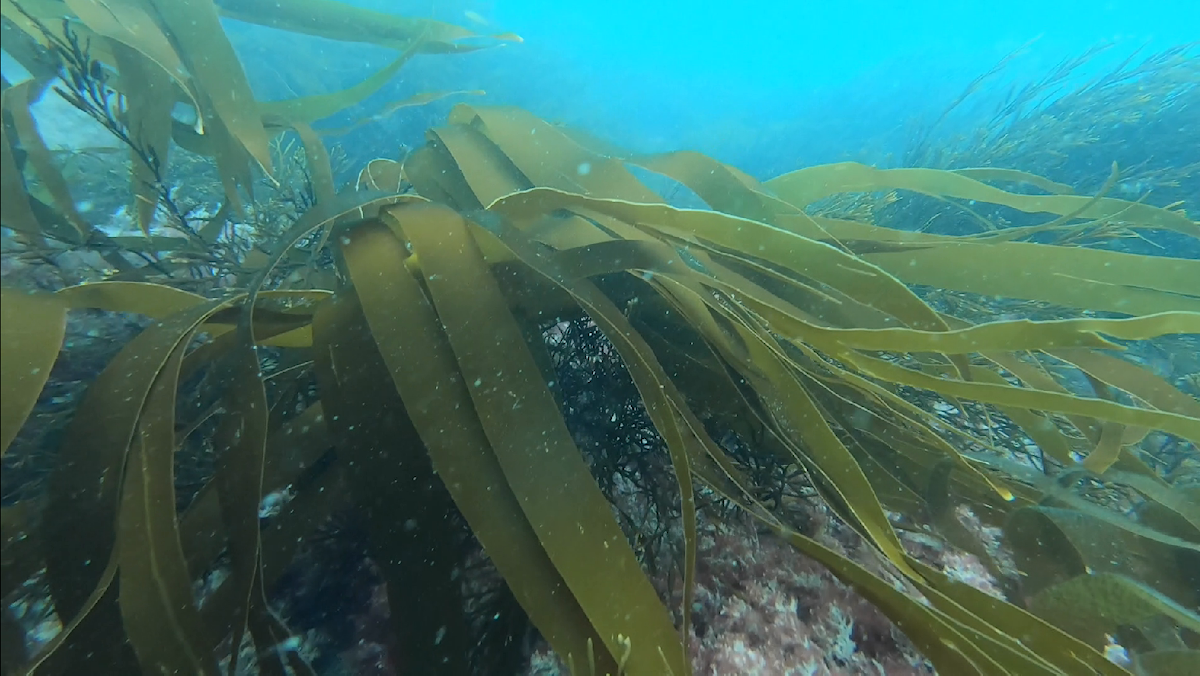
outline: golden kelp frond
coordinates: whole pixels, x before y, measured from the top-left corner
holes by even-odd
[[[365,42],[393,48],[404,48],[415,40],[422,43],[421,51],[429,53],[447,53],[469,51],[487,46],[461,42],[481,36],[466,28],[430,19],[403,17],[392,14],[370,10],[333,0],[298,0],[294,2],[279,3],[268,0],[218,0],[217,4],[222,15],[242,21],[340,41]],[[521,42],[520,37],[512,34],[487,36],[499,41]]]
[[[422,42],[415,39],[395,60],[366,79],[353,86],[338,92],[299,97],[280,101],[262,102],[259,106],[264,118],[279,117],[283,122],[299,122],[308,124],[331,116],[362,101],[393,79],[395,75],[411,58],[417,54]]]
[[[560,656],[590,673],[687,674],[700,496],[719,496],[822,565],[884,612],[944,674],[1123,674],[1103,653],[1111,634],[1133,637],[1134,660],[1160,671],[1195,658],[1200,528],[1186,465],[1171,471],[1152,438],[1200,444],[1200,400],[1135,358],[1148,343],[1200,334],[1198,262],[1068,246],[919,234],[805,213],[811,200],[841,191],[905,189],[1063,215],[1120,213],[1145,225],[1190,233],[1197,224],[1172,211],[1057,189],[1038,200],[986,186],[984,171],[891,173],[844,165],[817,167],[766,184],[699,154],[619,155],[517,109],[460,107],[405,161],[376,160],[361,171],[357,189],[335,194],[328,175],[316,176],[321,196],[311,210],[239,271],[234,292],[212,299],[163,284],[111,281],[71,287],[51,296],[4,295],[4,442],[16,435],[46,379],[68,307],[130,312],[153,319],[93,382],[70,425],[39,521],[6,507],[5,533],[37,533],[4,567],[25,574],[42,566],[64,628],[26,671],[217,673],[217,645],[248,630],[268,669],[309,671],[297,653],[273,650],[287,632],[263,596],[320,520],[345,501],[362,508],[371,553],[381,563],[397,643],[424,672],[466,673],[462,585],[453,577],[454,539],[445,514],[456,508],[532,621]],[[657,594],[567,426],[541,332],[548,325],[585,318],[596,324],[622,362],[671,463],[679,510],[680,606],[672,607]],[[861,561],[804,534],[730,451],[711,436],[712,423],[745,436],[754,453],[802,470],[828,507],[859,533],[879,560]],[[924,564],[906,546],[909,530],[929,530],[1010,579],[1006,600],[991,596]],[[210,418],[219,463],[186,512],[177,511],[172,453]],[[935,303],[914,285],[1005,298],[1005,319],[979,323]],[[682,182],[710,205],[710,210],[673,208],[628,168],[633,164]],[[232,575],[200,605],[189,588],[228,549]],[[263,526],[257,511],[264,496],[290,483],[297,492],[288,510]],[[964,511],[1005,535],[1006,562],[959,518]],[[335,255],[329,290],[313,289],[297,271],[316,267],[325,248]],[[287,411],[272,384],[313,382],[311,398]],[[10,312],[30,313],[29,329],[51,340],[34,346],[8,320]],[[1082,311],[1065,318],[1044,319],[1046,302]],[[302,120],[285,118],[307,144],[315,134]],[[197,412],[177,404],[192,396],[208,403]],[[998,178],[1045,184],[1018,171]]]
[[[333,128],[324,128],[319,131],[324,135],[339,135],[348,133],[372,122],[384,120],[401,110],[409,107],[420,106],[446,97],[458,95],[470,95],[481,96],[487,93],[482,90],[463,90],[464,91],[429,92],[418,94],[408,98],[388,103],[384,106],[382,111],[371,116],[360,120],[348,126]]]
[[[927,169],[897,169],[883,170],[855,163],[843,163],[799,170],[767,181],[764,185],[784,200],[799,207],[805,207],[830,195],[846,192],[866,192],[894,189],[902,189],[939,196],[993,203],[1032,213],[1049,213],[1059,216],[1073,215],[1080,218],[1097,218],[1119,213],[1135,223],[1172,230],[1195,237],[1200,236],[1200,225],[1180,213],[1145,205],[1112,198],[1092,199],[1084,196],[1066,195],[1025,195],[1003,191],[975,180],[964,174]]]
[[[671,262],[679,275],[698,276],[695,267],[684,264],[684,257],[696,257],[702,250],[717,256],[735,255],[742,261],[763,259],[783,268],[784,275],[802,275],[810,285],[814,282],[850,293],[853,299],[870,304],[872,296],[822,276],[821,259],[835,260],[841,255],[835,248],[815,249],[802,258],[797,248],[808,246],[803,237],[782,238],[778,231],[761,223],[751,223],[708,212],[692,212],[610,199],[586,198],[580,195],[540,189],[496,200],[488,210],[499,212],[546,237],[545,242],[560,249],[576,234],[591,239],[596,227],[626,237],[640,238],[648,234],[670,237],[666,241],[681,248],[679,260]],[[493,185],[506,179],[509,186],[517,186],[529,179],[604,198],[621,197],[621,185],[633,186],[625,191],[626,199],[645,201],[646,189],[630,183],[631,178],[613,158],[590,153],[565,136],[515,110],[476,111],[460,106],[451,117],[473,130],[476,137],[430,148],[443,158],[440,173],[459,172],[483,204],[499,190]],[[810,331],[798,341],[816,347],[857,368],[864,375],[896,383],[915,385],[950,396],[970,398],[1018,410],[1060,411],[1066,415],[1084,416],[1089,429],[1102,419],[1118,424],[1168,428],[1195,442],[1200,429],[1195,412],[1183,413],[1160,411],[1071,394],[1057,386],[1040,392],[1028,386],[1017,388],[1001,380],[994,384],[936,378],[863,354],[853,347],[849,334],[823,341]],[[1088,277],[1101,277],[1100,268],[1144,266],[1138,279],[1157,289],[1127,289],[1137,298],[1139,291],[1148,291],[1137,304],[1122,298],[1127,287],[1114,289],[1114,282],[1104,282],[1104,297],[1097,285],[1081,299],[1078,294],[1073,304],[1082,308],[1099,306],[1132,314],[1150,313],[1171,306],[1182,333],[1197,333],[1196,279],[1200,279],[1200,268],[1191,260],[1154,258],[1059,247],[1027,244],[1022,248],[1050,260],[1075,256],[1081,266],[1093,255],[1097,260]],[[1025,293],[1006,293],[1004,277],[1023,276],[1043,270],[1058,270],[1063,279],[1055,286],[1067,289],[1059,297],[1087,288],[1087,281],[1061,272],[1063,266],[1051,264],[1013,271],[1014,262],[1029,258],[998,256],[993,249],[966,256],[948,237],[935,243],[958,256],[958,266],[911,260],[907,267],[951,272],[977,292],[1045,300],[1045,292],[1031,293],[1033,284],[1018,290]],[[799,337],[787,327],[806,320],[802,313],[781,311],[789,305],[779,298],[772,303],[753,303],[756,298],[771,297],[744,281],[741,285],[723,284],[715,279],[706,283],[710,293],[727,289],[726,302],[750,303],[749,309],[776,334]],[[1058,323],[999,322],[973,330],[997,331],[1022,340],[1051,340],[1049,330]],[[1195,222],[1180,220],[1177,214],[1146,209],[1146,221],[1153,225],[1166,225],[1190,234],[1195,231]],[[855,265],[866,265],[876,271],[860,283],[860,288],[867,289],[893,283],[885,272],[869,264],[875,257],[908,255],[896,252],[862,256]],[[671,269],[639,262],[632,272],[649,281],[652,287],[660,287],[673,277]],[[857,228],[860,242],[867,235],[885,241],[905,235],[859,225],[822,222],[821,226],[828,232],[830,226]],[[891,342],[891,352],[941,352],[948,357],[953,350],[897,340]],[[675,161],[676,178],[713,174],[689,169],[687,163],[712,165],[711,160],[681,157]],[[988,193],[999,200],[1041,210],[1077,208],[1069,205],[1042,204],[1028,205],[1004,195]],[[519,148],[517,138],[535,131],[538,138],[538,154],[530,156],[527,148]],[[489,151],[488,140],[505,153],[511,163],[481,162]],[[726,190],[743,192],[754,187],[730,171]],[[990,258],[1008,268],[991,275],[993,264],[981,270],[971,263]],[[880,334],[864,331],[881,339],[868,349],[884,348],[883,335],[899,335],[905,330],[884,328]],[[912,311],[894,309],[887,313],[907,324],[916,318]],[[1169,386],[1166,390],[1174,393],[1187,408],[1194,409],[1195,400]],[[546,229],[533,225],[552,214],[559,227]],[[979,341],[972,347],[963,345],[966,352],[992,352],[992,348]],[[728,306],[705,299],[711,311],[728,313]],[[1128,212],[1131,203],[1102,203],[1108,208]],[[932,340],[949,340],[956,332],[930,333]],[[1011,342],[998,350],[1017,352],[1029,349]],[[462,134],[451,129],[437,131],[439,140]],[[689,184],[700,195],[719,193],[710,185],[701,190]],[[915,251],[935,249],[931,240],[923,240]],[[596,220],[606,215],[626,225],[623,231],[614,222]],[[689,321],[707,322],[701,315],[691,314]],[[1030,425],[1042,426],[1041,417],[1030,418]],[[1164,334],[1155,328],[1144,337],[1149,338]],[[1117,447],[1137,442],[1137,433]],[[839,167],[829,167],[830,177],[839,175]],[[576,221],[563,214],[572,212],[584,220]],[[730,319],[741,323],[747,320],[731,314]],[[942,180],[938,175],[928,174],[930,181]],[[712,268],[707,259],[700,260],[704,268]],[[667,160],[659,158],[659,166],[669,166]],[[737,355],[733,346],[723,354]],[[903,280],[904,275],[897,266],[895,274]],[[1044,430],[1029,430],[1045,438]],[[884,539],[876,542],[887,551]],[[762,196],[760,203],[770,204],[770,200]],[[709,340],[726,340],[715,334]],[[744,339],[737,343],[743,346],[751,344]],[[717,247],[706,246],[706,240],[712,241]],[[870,499],[860,495],[859,504]],[[1130,279],[1127,275],[1107,279]],[[510,143],[515,149],[511,153],[506,150]],[[1083,339],[1083,333],[1075,333],[1076,339]],[[835,234],[832,243],[841,243]],[[943,179],[953,187],[953,179]],[[487,139],[477,137],[480,131]]]
[[[1075,190],[1072,186],[1056,182],[1034,174],[1017,170],[991,167],[975,167],[952,170],[957,174],[980,181],[998,181],[1032,185],[1052,194],[1073,194]]]
[[[23,423],[32,411],[39,395],[49,376],[65,331],[66,306],[56,299],[43,296],[32,296],[13,289],[3,288],[0,309],[0,348],[5,358],[0,367],[0,388],[4,395],[0,408],[0,455],[6,451]]]

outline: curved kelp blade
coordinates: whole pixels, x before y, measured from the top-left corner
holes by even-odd
[[[67,306],[60,298],[47,294],[33,294],[7,287],[0,290],[0,347],[5,357],[0,363],[0,453],[6,452],[26,419],[32,412],[43,387],[48,379],[62,343],[65,331]]]
[[[47,234],[55,234],[69,242],[87,240],[91,227],[77,209],[68,185],[54,161],[51,152],[40,135],[37,123],[29,109],[34,100],[31,96],[40,84],[32,79],[4,89],[2,109],[12,116],[13,126],[37,178],[50,196],[55,206],[65,219],[75,229],[76,233],[57,232],[45,227],[49,223],[43,223],[42,227],[47,230]],[[5,180],[19,179],[20,171],[13,175]]]
[[[915,328],[929,330],[946,330],[946,324],[928,306],[899,281],[874,266],[825,244],[759,223],[717,212],[679,209],[659,204],[644,204],[611,199],[599,199],[543,188],[536,188],[500,199],[489,207],[515,219],[523,220],[555,210],[580,207],[610,215],[623,221],[668,234],[676,233],[709,241],[727,250],[747,252],[787,269],[803,270],[804,274],[836,288],[865,304],[876,308]]]
[[[642,571],[569,434],[497,284],[488,271],[467,226],[458,215],[441,207],[419,207],[389,211],[421,261],[421,270],[486,433],[507,480],[551,559],[611,653],[619,656],[626,648],[624,638],[634,641],[625,667],[635,673],[661,671],[665,659],[671,672],[685,673],[682,651],[669,647],[680,641],[669,616]]]
[[[505,108],[478,108],[460,105],[451,114],[451,121],[479,128],[530,172],[536,184],[601,197],[641,202],[661,202],[622,168],[617,158],[678,180],[719,211],[768,224],[842,248],[850,240],[912,243],[913,247],[864,253],[862,258],[906,282],[993,295],[1041,300],[1079,307],[1142,314],[1171,310],[1200,310],[1194,280],[1200,272],[1195,261],[1131,255],[1117,252],[1038,244],[997,242],[986,244],[965,238],[928,235],[856,222],[808,216],[802,208],[771,194],[770,181],[763,185],[739,171],[697,153],[679,152],[653,156],[639,156],[606,147],[600,152],[588,150],[598,145],[590,140],[577,141],[579,134],[552,127],[523,111]],[[801,177],[786,182],[819,191],[825,189],[822,179],[854,170],[887,177],[902,176],[913,184],[948,182],[963,190],[980,188],[969,195],[980,201],[1006,205],[1008,198],[1059,197],[1014,195],[953,173],[921,169],[884,172],[850,163],[810,168]],[[1200,236],[1200,227],[1179,213],[1112,199],[1103,203],[1120,212],[1123,219],[1155,224]],[[1065,196],[1066,202],[1048,204],[1065,213],[1091,203],[1089,198]],[[525,139],[535,129],[539,139],[538,156],[524,163],[519,159],[529,153]],[[1036,201],[1019,205],[1030,209],[1046,205]],[[1014,261],[1020,262],[1022,274],[1012,274]],[[810,186],[799,178],[812,178],[816,183]],[[578,167],[588,167],[587,176],[581,176]]]
[[[320,394],[342,464],[365,517],[372,555],[388,583],[387,592],[396,649],[395,660],[421,673],[466,674],[470,642],[458,572],[458,531],[454,527],[451,497],[434,471],[419,433],[404,413],[405,408],[353,291],[348,289],[323,306],[314,319],[314,345]],[[388,274],[406,274],[401,265]],[[347,247],[347,261],[353,259]]]
[[[118,532],[122,527],[121,506],[127,455],[152,389],[173,354],[208,317],[234,301],[200,303],[171,316],[141,332],[110,363],[90,387],[67,431],[58,463],[48,480],[49,500],[43,523],[47,561],[47,579],[59,613],[73,621],[98,623],[93,630],[74,634],[82,643],[71,640],[51,646],[56,649],[67,648],[64,655],[41,654],[38,663],[50,656],[93,672],[102,661],[122,659],[112,652],[121,649],[119,620],[114,622],[116,595],[104,593],[112,581]],[[67,304],[86,303],[86,295],[67,289],[59,294]],[[111,562],[107,570],[101,562]]]
[[[33,209],[30,196],[26,192],[25,182],[14,152],[18,139],[16,135],[8,133],[8,125],[0,125],[0,223],[23,236],[30,237],[40,236],[43,227]],[[5,88],[0,95],[0,111],[7,110],[11,103],[9,99],[10,88]]]
[[[455,25],[428,19],[407,17],[372,10],[332,0],[294,0],[285,4],[268,0],[218,0],[221,14],[230,18],[280,29],[342,41],[370,43],[393,48],[403,48],[417,38],[423,42],[422,52],[435,53],[459,52],[482,48],[487,45],[473,45],[459,41],[478,36],[471,31]],[[497,41],[521,41],[518,36],[505,34],[493,37]]]
[[[190,0],[186,2],[171,0],[149,0],[156,12],[157,20],[179,52],[180,57],[197,86],[203,93],[200,111],[206,118],[206,123],[218,121],[247,153],[269,174],[272,170],[272,162],[268,146],[268,136],[263,126],[253,93],[241,64],[221,25],[213,0]]]
[[[1106,634],[1114,634],[1120,625],[1137,626],[1160,616],[1193,633],[1200,632],[1200,617],[1194,610],[1183,607],[1133,579],[1110,573],[1094,573],[1081,575],[1044,590],[1031,599],[1030,608],[1038,615],[1073,633],[1094,646],[1103,648]]]
[[[260,103],[259,107],[264,117],[278,116],[293,123],[309,124],[336,114],[345,109],[360,103],[388,83],[403,66],[418,52],[423,41],[418,37],[391,63],[360,83],[338,92],[312,95],[278,101]]]
[[[693,475],[711,473],[711,483],[723,483],[728,479],[745,494],[749,495],[746,483],[707,433],[661,365],[650,347],[613,303],[588,281],[580,279],[559,261],[539,253],[536,247],[521,233],[489,217],[487,228],[476,224],[477,238],[497,239],[499,245],[509,251],[525,264],[570,294],[597,324],[617,349],[641,396],[653,424],[666,443],[680,492],[684,545],[683,575],[684,587],[681,615],[681,634],[688,637],[696,560],[697,527]],[[708,457],[726,474],[723,478],[707,466]],[[688,446],[701,446],[707,458]]]
[[[382,106],[382,110],[368,117],[361,119],[350,125],[334,128],[322,128],[317,131],[323,135],[344,135],[373,122],[384,121],[400,110],[407,108],[420,106],[452,96],[461,95],[468,95],[481,96],[487,93],[482,90],[459,90],[455,91],[423,92],[404,99],[390,102]]]
[[[585,655],[589,644],[604,645],[554,562],[550,559],[508,481],[478,417],[450,343],[426,294],[403,266],[407,253],[403,244],[385,226],[369,225],[353,229],[342,251],[372,333],[408,413],[429,452],[432,464],[474,532],[530,617],[560,655]],[[601,664],[615,665],[605,650],[601,652]]]
[[[1103,654],[1028,611],[983,592],[962,582],[951,579],[944,573],[914,560],[912,564],[920,571],[924,579],[921,589],[933,598],[935,606],[967,621],[1014,647],[1022,646],[1041,659],[1056,666],[1062,673],[1071,674],[1083,669],[1110,676],[1118,676],[1128,672],[1106,659]]]
[[[902,189],[932,195],[999,204],[1030,213],[1051,213],[1061,216],[1074,213],[1079,217],[1093,219],[1120,213],[1130,220],[1148,226],[1169,229],[1194,237],[1200,236],[1200,226],[1180,213],[1145,205],[1109,198],[1097,200],[1084,196],[1066,195],[1025,195],[1003,191],[958,173],[920,168],[887,169],[883,170],[851,162],[800,169],[768,181],[764,185],[784,200],[800,208],[837,193]],[[1081,213],[1075,213],[1080,206],[1089,207]]]
[[[1160,650],[1139,655],[1135,658],[1136,672],[1148,676],[1173,676],[1177,674],[1200,673],[1200,650]]]
[[[404,186],[404,179],[402,175],[402,166],[400,162],[387,159],[375,159],[368,163],[359,173],[355,189],[375,191],[386,193],[400,193]]]
[[[146,673],[187,673],[216,675],[218,671],[213,653],[217,640],[203,626],[193,596],[191,580],[181,545],[175,509],[174,470],[175,424],[175,398],[186,342],[180,342],[163,366],[148,394],[129,453],[118,518],[116,546],[119,557],[119,599],[124,629]]]
[[[244,317],[235,334],[235,345],[224,362],[217,365],[218,371],[229,384],[225,399],[226,414],[214,435],[214,446],[224,450],[214,479],[220,500],[222,521],[229,536],[229,549],[232,567],[230,585],[232,590],[231,617],[221,618],[230,624],[234,636],[242,637],[248,628],[261,660],[270,673],[284,673],[283,660],[302,673],[311,673],[311,669],[295,651],[282,652],[271,649],[290,635],[268,606],[262,575],[259,507],[261,503],[267,438],[268,404],[261,376],[259,359],[251,338],[253,331],[251,305],[243,310]],[[227,672],[236,673],[241,656],[241,650],[231,650]]]

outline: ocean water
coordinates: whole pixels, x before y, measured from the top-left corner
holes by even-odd
[[[731,2],[667,0],[3,0],[4,209],[2,226],[3,674],[656,675],[1014,674],[1184,676],[1200,670],[1200,3],[1180,0]]]
[[[970,2],[753,3],[736,7],[722,2],[556,2],[434,3],[422,13],[421,3],[385,3],[365,6],[411,12],[486,30],[513,31],[527,39],[520,47],[470,55],[453,64],[427,64],[430,70],[459,69],[463,87],[485,89],[496,99],[601,135],[645,153],[689,147],[764,176],[816,163],[865,158],[879,159],[903,147],[913,121],[937,116],[970,82],[1016,51],[1017,57],[977,93],[985,110],[1011,86],[1038,80],[1062,60],[1075,58],[1102,44],[1113,47],[1076,76],[1075,83],[1115,65],[1135,51],[1147,53],[1196,41],[1200,12],[1191,2],[1164,0],[1152,2],[1047,3],[1028,1],[992,5]],[[263,94],[275,95],[266,79]]]

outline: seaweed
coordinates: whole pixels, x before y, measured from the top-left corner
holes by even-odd
[[[1024,49],[1017,50],[964,91],[934,122],[922,126],[897,162],[902,166],[947,169],[992,183],[1053,194],[1069,194],[1073,189],[1176,209],[1196,210],[1196,162],[1170,140],[1193,132],[1195,111],[1200,102],[1195,42],[1147,54],[1138,48],[1111,65],[1100,65],[1117,51],[1115,43],[1097,45],[1079,56],[1065,59],[1038,81],[1012,85],[1005,96],[987,98],[979,84],[985,79],[999,80]],[[1001,235],[1027,237],[1040,233],[1039,241],[1086,240],[1089,245],[1144,252],[1162,249],[1196,251],[1191,239],[1138,231],[1119,215],[1059,226],[1046,233],[1022,214],[984,204],[981,214],[961,200],[952,202],[964,211],[959,215],[944,209],[944,203],[892,193],[886,203],[877,196],[857,196],[852,202],[870,202],[887,222],[917,224],[954,234],[999,228],[1014,231]],[[947,120],[963,117],[964,102],[983,109],[982,121],[948,126]],[[1048,182],[1036,177],[1054,174],[1060,181]]]
[[[167,172],[171,143],[213,159],[218,169],[227,205],[218,221],[243,213],[243,192],[252,197],[253,170],[273,174],[269,139],[289,127],[298,131],[310,155],[310,170],[319,181],[319,197],[332,195],[324,146],[307,125],[357,103],[387,83],[416,52],[466,52],[520,37],[508,34],[486,42],[463,45],[458,42],[476,36],[470,31],[439,22],[368,12],[328,0],[312,0],[297,14],[265,2],[250,8],[241,3],[228,7],[211,2],[182,3],[172,0],[98,2],[94,0],[5,0],[2,7],[5,24],[31,40],[13,41],[12,57],[43,74],[49,61],[70,85],[62,95],[98,119],[133,150],[132,181],[140,227],[148,234],[157,201],[162,198],[162,176]],[[395,29],[372,40],[403,52],[393,63],[362,83],[344,91],[273,102],[256,101],[244,71],[219,21],[222,15],[303,32],[315,14],[339,17],[321,22],[323,29],[342,28],[333,38],[359,40],[369,33],[390,25]],[[23,231],[35,233],[49,228],[30,213],[8,219]],[[190,127],[171,116],[177,101],[195,112],[196,124]],[[72,202],[56,198],[59,211],[80,227]],[[8,210],[25,205],[14,186]],[[41,176],[44,183],[59,183],[52,172]],[[423,103],[436,98],[436,94],[417,98]],[[34,81],[44,86],[46,77]]]
[[[15,673],[211,673],[237,671],[246,634],[261,673],[316,673],[302,651],[287,649],[296,633],[268,598],[304,542],[322,538],[321,525],[350,505],[385,587],[397,654],[421,673],[466,673],[522,630],[523,614],[575,673],[686,674],[701,515],[720,509],[741,514],[823,566],[888,616],[939,671],[957,674],[1127,674],[1105,656],[1115,635],[1149,674],[1188,664],[1200,649],[1194,571],[1200,544],[1195,465],[1174,462],[1150,437],[1200,444],[1200,401],[1130,356],[1133,346],[1200,331],[1200,261],[1002,237],[935,235],[812,213],[811,205],[843,194],[900,190],[1048,215],[1053,228],[1073,219],[1120,219],[1141,230],[1200,238],[1200,225],[1182,213],[1108,195],[1077,196],[1034,174],[1020,177],[1053,193],[1033,196],[987,185],[997,174],[839,164],[808,168],[764,182],[695,152],[642,156],[605,149],[517,108],[458,106],[403,163],[380,158],[339,191],[324,147],[303,116],[250,115],[246,99],[202,103],[222,180],[245,188],[242,165],[274,166],[267,128],[294,128],[304,147],[303,214],[241,251],[223,284],[194,294],[177,268],[134,280],[122,273],[50,293],[3,292],[1,434],[6,454],[34,408],[58,356],[68,313],[90,308],[141,315],[150,320],[91,383],[66,431],[43,496],[4,506],[4,592],[10,592],[42,568],[62,631],[21,665],[4,650]],[[1015,566],[1006,599],[984,593],[921,561],[903,545],[904,530],[925,530],[985,558],[993,556],[954,516],[961,507],[1003,532]],[[878,563],[859,560],[822,542],[793,510],[800,481],[866,543]],[[451,51],[462,30],[396,18],[359,37],[409,50]],[[32,239],[76,217],[43,204],[38,218],[28,186],[6,178],[4,225]],[[271,3],[238,3],[237,18],[347,38],[344,24],[316,25]],[[181,21],[214,19],[220,3],[110,2],[124,11],[162,10],[159,36]],[[214,86],[189,57],[204,47],[141,34],[134,46],[144,56],[165,44],[177,53],[201,99]],[[705,210],[671,207],[629,168],[673,178],[705,201]],[[936,305],[915,289],[1006,298],[1005,315]],[[481,551],[507,588],[492,601],[462,573]],[[490,638],[469,613],[493,602],[515,618],[504,639]],[[607,450],[587,442],[585,405],[611,415]],[[579,368],[605,381],[609,403],[579,400]],[[87,57],[80,87],[107,86],[109,61]],[[622,509],[625,482],[646,493],[651,517]],[[143,109],[121,76],[125,107],[102,106],[116,123]],[[183,477],[174,455],[207,453],[202,476]],[[664,595],[651,579],[663,558],[677,578]],[[77,10],[95,3],[68,2],[104,49],[102,24]],[[200,597],[193,586],[216,567],[228,574]],[[287,506],[263,516],[264,499],[288,494]],[[69,22],[60,30],[64,45],[82,49]],[[966,421],[947,421],[943,407],[971,412]],[[320,14],[336,5],[312,0],[302,5]],[[1047,317],[1046,306],[1066,307],[1068,317]],[[5,132],[6,177],[14,143]],[[20,629],[4,615],[5,640]],[[592,364],[569,365],[592,350]]]

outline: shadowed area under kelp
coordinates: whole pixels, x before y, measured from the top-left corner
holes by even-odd
[[[1015,169],[876,168],[852,162],[811,167],[763,181],[700,153],[632,154],[514,107],[458,105],[413,153],[371,161],[344,187],[314,123],[358,102],[417,53],[450,54],[483,45],[450,24],[353,12],[326,0],[290,4],[159,0],[4,0],[5,34],[34,78],[3,88],[4,258],[2,373],[4,669],[6,673],[339,673],[309,643],[371,642],[374,673],[521,673],[542,639],[572,674],[679,674],[739,667],[720,634],[744,632],[717,612],[730,585],[781,602],[787,625],[845,651],[809,666],[818,674],[886,664],[891,674],[1186,674],[1200,659],[1200,380],[1200,260],[1132,252],[1110,242],[1127,237],[1200,239],[1200,225],[1180,209],[1115,197],[1120,167],[1091,195]],[[220,27],[199,45],[181,37],[180,23],[220,17],[395,48],[398,60],[358,90],[272,103],[256,103]],[[80,210],[60,161],[43,143],[28,104],[49,86],[107,127],[129,150],[134,198],[124,231],[109,233]],[[932,200],[979,230],[938,234],[887,206],[901,197]],[[221,209],[191,208],[165,177],[171,161],[208,166],[195,200],[221,199]],[[790,590],[750,588],[780,571],[808,581]],[[161,103],[192,102],[199,113],[190,128]],[[775,636],[772,646],[801,660],[823,658]],[[990,218],[993,211],[1022,215],[1019,225]],[[249,189],[271,175],[267,198]],[[337,601],[369,610],[339,615]],[[702,204],[678,207],[680,189]]]

